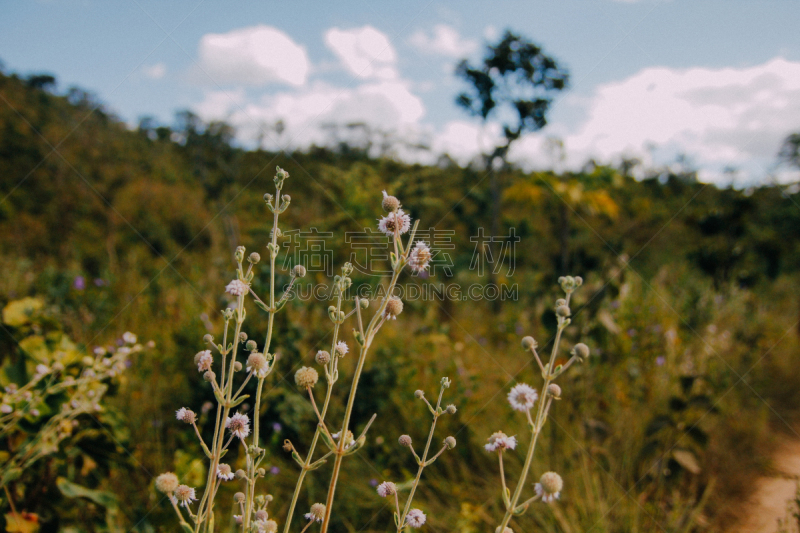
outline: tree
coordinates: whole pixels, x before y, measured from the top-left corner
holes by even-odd
[[[796,167],[800,169],[800,133],[793,133],[785,139],[778,155],[780,161]]]
[[[552,103],[552,96],[568,86],[569,74],[554,58],[543,53],[542,48],[525,38],[508,30],[496,45],[488,45],[482,62],[475,67],[465,59],[458,64],[456,74],[470,85],[469,89],[457,96],[456,103],[470,114],[481,119],[484,125],[493,120],[499,120],[503,129],[503,140],[488,153],[483,154],[486,170],[490,177],[492,210],[491,227],[492,235],[497,236],[499,231],[501,188],[495,169],[495,162],[500,161],[502,167],[507,167],[507,157],[512,144],[525,134],[540,130],[547,125],[547,114]]]

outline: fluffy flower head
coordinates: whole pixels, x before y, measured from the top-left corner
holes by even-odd
[[[235,475],[232,471],[231,467],[227,464],[223,463],[220,463],[217,468],[217,477],[225,481],[229,481],[233,479]]]
[[[171,472],[167,472],[162,474],[157,477],[155,483],[156,489],[163,493],[167,494],[175,491],[179,485],[179,481],[177,475]]]
[[[397,493],[397,489],[394,483],[389,481],[385,481],[379,485],[376,490],[379,496],[384,497],[392,496]]]
[[[176,418],[177,420],[185,422],[189,424],[194,423],[196,419],[196,414],[192,410],[182,407],[176,413]]]
[[[296,384],[302,389],[315,386],[319,378],[318,372],[313,368],[304,366],[297,370],[295,377]]]
[[[417,241],[409,256],[409,260],[408,262],[413,271],[418,272],[423,271],[427,269],[432,258],[431,250],[425,242],[421,241]]]
[[[203,350],[205,351],[198,352],[195,356],[194,362],[197,364],[198,370],[200,372],[205,372],[211,369],[213,362],[213,358],[212,354],[210,350]]]
[[[563,488],[563,481],[560,475],[554,472],[547,472],[542,475],[539,482],[534,485],[534,487],[536,494],[541,496],[542,501],[547,502],[552,502],[556,500],[560,497],[560,492]]]
[[[335,347],[335,351],[339,357],[343,357],[349,352],[349,348],[347,344],[343,341],[338,341]]]
[[[495,432],[487,439],[487,443],[484,447],[488,452],[503,451],[507,449],[515,449],[517,442],[514,436],[509,437],[502,432]]]
[[[238,296],[245,295],[248,291],[248,285],[241,281],[237,279],[233,280],[226,286],[225,291],[233,295]]]
[[[268,362],[267,361],[263,354],[255,352],[249,355],[246,368],[248,373],[254,373],[259,378],[263,378],[267,375],[269,368]]]
[[[319,522],[323,520],[325,514],[326,508],[325,504],[318,503],[311,505],[310,512],[304,515],[307,520]]]
[[[196,498],[195,489],[181,483],[174,491],[174,496],[182,507],[189,507],[194,500],[195,502]]]
[[[227,418],[226,422],[226,426],[231,432],[235,436],[243,440],[250,434],[249,420],[246,414],[237,413],[232,416]]]
[[[413,528],[420,528],[426,521],[426,516],[421,510],[417,509],[411,509],[406,516],[406,523]]]
[[[536,390],[524,383],[520,383],[512,388],[508,395],[508,400],[513,409],[524,412],[525,411],[529,411],[534,405],[538,398],[538,394]]]
[[[379,219],[378,227],[380,231],[388,236],[394,236],[396,229],[399,236],[407,232],[410,228],[410,216],[401,209],[396,209],[398,210],[388,213],[386,216]]]

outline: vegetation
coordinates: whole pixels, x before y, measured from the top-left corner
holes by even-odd
[[[427,406],[411,401],[414,389],[438,391],[441,376],[451,376],[446,399],[459,407],[456,413],[438,420],[437,433],[455,436],[459,444],[427,467],[414,501],[426,513],[428,531],[491,531],[506,509],[496,479],[498,458],[482,449],[488,436],[515,425],[513,413],[499,400],[517,381],[532,382],[540,374],[535,358],[518,348],[522,334],[534,335],[542,351],[550,348],[559,328],[549,303],[559,297],[554,283],[563,273],[581,274],[584,283],[570,303],[574,322],[561,333],[566,345],[585,342],[593,355],[561,378],[564,400],[553,404],[531,471],[557,471],[564,477],[560,501],[514,519],[515,531],[724,531],[767,456],[772,434],[797,420],[800,238],[800,196],[797,186],[766,185],[738,190],[699,183],[692,171],[680,168],[645,169],[646,178],[634,180],[629,169],[590,164],[577,173],[500,171],[504,185],[499,232],[507,254],[483,258],[498,282],[517,289],[495,314],[489,300],[407,300],[402,325],[386,324],[362,373],[351,421],[361,429],[378,412],[362,451],[342,466],[331,531],[391,531],[384,500],[375,496],[375,486],[385,479],[412,480],[418,471],[398,450],[397,437],[428,416]],[[238,275],[234,253],[240,244],[265,255],[273,220],[262,206],[277,164],[292,174],[292,192],[303,204],[282,214],[286,263],[279,265],[276,286],[285,287],[295,261],[313,253],[289,228],[315,228],[324,244],[332,272],[311,268],[295,289],[332,284],[333,266],[353,262],[352,285],[380,288],[380,278],[358,269],[366,257],[345,235],[373,227],[381,213],[373,192],[384,190],[401,197],[411,217],[454,232],[431,239],[443,252],[429,276],[415,276],[408,284],[443,289],[486,284],[475,264],[484,249],[474,238],[491,225],[492,192],[483,170],[447,164],[429,167],[367,157],[363,150],[314,148],[302,153],[273,153],[236,147],[231,127],[183,113],[172,128],[146,123],[131,131],[87,93],[76,89],[57,95],[52,81],[2,74],[0,86],[0,304],[32,297],[42,299],[59,330],[85,353],[125,330],[135,331],[158,347],[132,354],[126,376],[105,400],[123,437],[77,458],[63,442],[51,477],[123,500],[111,522],[96,500],[86,494],[32,498],[35,476],[14,480],[0,502],[8,531],[12,500],[18,512],[37,515],[39,531],[175,531],[173,506],[153,490],[154,475],[171,469],[189,486],[203,487],[208,475],[198,438],[175,419],[175,403],[208,407],[216,399],[196,369],[197,338],[224,330],[225,285]],[[285,516],[293,495],[295,461],[280,447],[284,441],[311,442],[318,417],[293,378],[331,338],[326,301],[294,301],[274,317],[274,334],[281,344],[260,405],[260,445],[268,451],[261,463],[277,516]],[[27,334],[7,325],[0,332],[0,365],[31,355],[24,342]],[[330,464],[306,477],[298,506],[304,510],[327,495]],[[214,410],[199,409],[196,424],[205,442],[213,442]],[[330,418],[343,418],[347,390],[334,390]],[[525,454],[504,452],[506,473],[521,472]],[[269,272],[255,273],[250,285],[257,294],[269,294]],[[267,313],[248,314],[249,330],[267,332]],[[352,375],[356,360],[342,359],[342,371]],[[352,347],[356,344],[348,328],[342,335]],[[0,439],[0,449],[7,452],[14,444]],[[243,393],[253,395],[258,383],[251,382]],[[100,466],[87,470],[85,455]]]

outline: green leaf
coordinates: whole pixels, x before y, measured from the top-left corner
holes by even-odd
[[[69,498],[85,498],[97,504],[110,509],[114,509],[118,508],[118,501],[115,495],[109,492],[89,489],[80,485],[73,483],[65,478],[59,477],[56,481],[57,486],[63,495]]]
[[[242,403],[245,399],[249,398],[249,395],[243,395],[238,398],[237,399],[232,401],[229,407],[233,408],[237,406]]]
[[[270,312],[270,308],[263,302],[259,300],[254,300],[255,305],[264,311],[268,313]]]

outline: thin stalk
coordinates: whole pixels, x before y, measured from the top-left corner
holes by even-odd
[[[404,263],[398,256],[398,261],[387,291],[387,296],[370,322],[367,328],[363,346],[361,346],[357,367],[353,379],[344,417],[335,461],[326,501],[326,510],[320,533],[327,533],[330,521],[334,497],[345,449],[345,437],[349,426],[359,381],[370,345],[373,338],[376,324],[385,311],[386,305],[396,283]]]
[[[417,473],[402,514],[398,523],[398,532],[402,531],[405,525],[405,519],[409,511],[415,492],[420,480],[422,472],[426,465],[427,457],[433,437],[435,428],[438,418],[438,414],[434,414],[433,420],[431,426],[426,444],[420,464]],[[442,397],[444,391],[444,387],[441,387],[435,412],[438,413]]]

